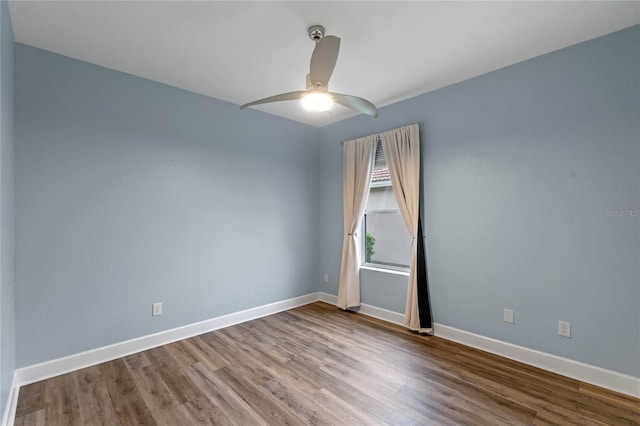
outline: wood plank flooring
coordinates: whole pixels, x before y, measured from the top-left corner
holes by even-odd
[[[20,391],[15,425],[18,425],[329,425],[640,425],[640,400],[615,393],[435,337],[419,336],[393,325],[357,314],[344,312],[321,302],[309,305],[223,329],[25,386]]]

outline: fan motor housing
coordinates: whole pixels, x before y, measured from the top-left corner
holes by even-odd
[[[319,25],[314,25],[308,28],[308,34],[311,40],[317,42],[324,37],[325,33],[325,29],[323,26]]]
[[[310,78],[310,74],[306,74],[306,89],[307,91],[314,90],[321,90],[328,91],[328,85],[324,86],[320,83],[319,82],[315,83],[312,83]]]

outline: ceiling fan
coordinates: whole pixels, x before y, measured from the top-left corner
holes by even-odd
[[[336,64],[340,45],[340,38],[329,35],[325,36],[325,28],[319,25],[313,25],[308,30],[309,37],[317,43],[312,54],[309,73],[306,77],[306,90],[289,92],[265,98],[248,103],[239,107],[243,109],[255,105],[274,102],[294,100],[300,100],[305,108],[321,112],[328,111],[334,102],[373,117],[378,117],[377,108],[371,102],[359,97],[328,91],[328,83]]]

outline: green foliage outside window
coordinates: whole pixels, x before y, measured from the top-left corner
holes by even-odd
[[[375,243],[376,240],[374,236],[369,233],[366,233],[366,243],[365,258],[365,262],[369,263],[372,261],[372,257],[375,253],[374,249]]]

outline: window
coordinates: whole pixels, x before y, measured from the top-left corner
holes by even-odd
[[[378,141],[376,149],[374,169],[372,175],[369,196],[362,221],[363,233],[363,265],[387,269],[408,270],[410,258],[411,237],[407,229],[398,207],[393,190],[388,168],[385,160],[381,142]]]

